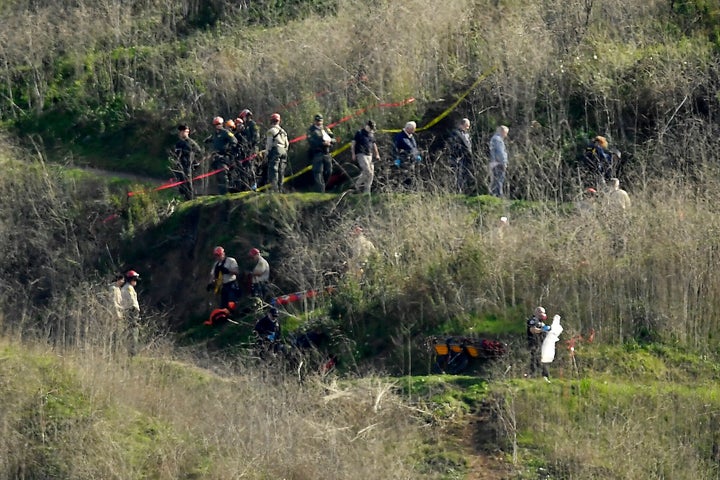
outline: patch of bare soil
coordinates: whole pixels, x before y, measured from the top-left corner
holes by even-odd
[[[467,480],[509,480],[515,477],[515,470],[513,466],[507,459],[507,454],[501,450],[496,433],[491,425],[490,420],[486,413],[480,413],[466,426],[463,436],[464,440],[463,444],[468,462],[468,469]]]

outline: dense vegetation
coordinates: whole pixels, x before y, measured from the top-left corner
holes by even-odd
[[[330,0],[63,2],[17,0],[0,3],[0,117],[3,127],[0,188],[0,324],[4,337],[0,351],[1,417],[0,478],[319,478],[334,470],[339,478],[718,478],[717,375],[720,281],[716,268],[720,222],[716,208],[720,54],[719,8],[703,0],[599,2],[584,0],[400,2]],[[382,129],[397,128],[410,118],[425,126],[481,79],[445,120],[419,135],[431,163],[442,166],[444,131],[463,115],[471,118],[479,172],[485,168],[485,142],[498,123],[510,125],[511,199],[448,195],[440,176],[416,194],[339,197],[336,193],[207,197],[179,204],[172,190],[126,197],[127,190],[147,190],[156,184],[137,185],[72,168],[80,164],[165,178],[174,126],[181,121],[196,125],[201,140],[214,114],[230,117],[250,106],[260,123],[279,110],[291,135],[302,135],[316,110],[334,120],[379,103],[415,98],[408,106],[370,110]],[[336,284],[336,293],[286,310],[288,331],[313,322],[332,332],[340,362],[337,374],[304,378],[255,368],[244,353],[248,324],[212,330],[200,326],[208,311],[204,286],[211,248],[218,243],[240,258],[249,246],[260,246],[273,264],[273,280],[280,293]],[[631,212],[621,216],[603,203],[577,210],[584,182],[578,156],[588,137],[601,133],[623,152],[622,181],[634,200]],[[470,377],[430,377],[426,337],[451,333],[477,334],[510,342],[511,355]],[[574,358],[561,342],[550,385],[525,379],[524,319],[539,302],[564,316],[563,340],[595,330],[594,344],[580,343]],[[131,359],[116,348],[121,328],[113,321],[105,290],[110,273],[128,267],[143,272],[144,352]],[[351,252],[348,231],[360,223],[379,250],[360,276],[343,273]],[[362,113],[337,128],[345,140],[367,117]],[[291,153],[296,168],[306,164],[300,147]],[[510,217],[510,227],[497,227],[500,214]],[[482,173],[478,194],[486,191]]]
[[[280,110],[290,134],[303,134],[315,110],[335,119],[376,103],[417,97],[413,108],[375,111],[380,128],[398,128],[409,118],[423,119],[438,107],[439,98],[451,99],[481,75],[492,72],[469,96],[454,115],[466,115],[474,122],[477,141],[483,142],[498,122],[510,125],[516,153],[512,182],[519,195],[563,199],[572,194],[577,143],[596,133],[605,134],[623,153],[636,174],[659,174],[665,166],[686,171],[711,162],[717,104],[717,9],[703,1],[595,2],[591,0],[519,2],[445,2],[440,9],[421,1],[399,2],[376,1],[361,8],[351,2],[219,2],[68,2],[60,9],[55,2],[4,2],[3,19],[0,119],[34,138],[52,153],[75,162],[92,162],[112,168],[165,174],[165,153],[177,122],[191,122],[201,138],[215,114],[231,118],[249,106],[262,124],[271,112]],[[363,118],[347,126],[351,132]]]

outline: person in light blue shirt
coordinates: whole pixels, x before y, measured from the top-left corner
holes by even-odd
[[[506,125],[502,125],[497,128],[495,133],[489,142],[490,156],[490,164],[489,164],[491,175],[490,194],[499,198],[505,197],[503,190],[506,176],[508,161],[508,156],[505,144],[505,139],[508,135],[509,129]]]

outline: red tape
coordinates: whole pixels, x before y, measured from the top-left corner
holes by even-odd
[[[323,293],[327,293],[329,294],[335,292],[335,287],[330,286],[325,288],[324,290],[318,290],[312,289],[280,296],[273,298],[270,302],[271,305],[284,305],[295,302],[305,299],[313,298]]]

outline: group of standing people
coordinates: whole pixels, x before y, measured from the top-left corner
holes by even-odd
[[[469,118],[462,118],[457,127],[451,134],[448,141],[451,166],[455,175],[455,182],[458,193],[468,193],[473,177],[473,151],[471,138],[469,133],[471,125]],[[489,142],[489,152],[490,194],[501,199],[505,196],[504,186],[508,164],[508,154],[505,142],[510,129],[504,125],[499,125]]]
[[[211,144],[212,152],[211,168],[222,170],[217,177],[218,193],[223,194],[231,191],[256,190],[260,183],[260,160],[267,160],[265,178],[270,192],[282,192],[288,161],[290,141],[279,113],[271,114],[263,146],[258,126],[250,109],[244,109],[235,120],[224,121],[221,116],[213,117],[214,133],[204,141]],[[454,187],[458,193],[470,193],[475,180],[474,157],[476,153],[470,133],[471,121],[463,117],[447,137],[449,164],[454,174]],[[311,165],[314,189],[318,192],[325,192],[333,170],[333,156],[331,152],[337,140],[332,130],[325,124],[323,115],[317,113],[306,133],[309,161]],[[376,137],[377,123],[370,118],[355,134],[350,145],[351,158],[359,166],[360,174],[354,181],[354,190],[369,195],[376,175],[376,163],[381,161]],[[410,120],[392,139],[392,158],[389,164],[390,172],[402,177],[402,183],[410,186],[414,181],[416,167],[423,161],[416,134],[417,124]],[[194,198],[192,180],[204,151],[190,136],[190,128],[185,124],[178,126],[178,140],[175,146],[173,171],[178,181],[180,193],[187,199]],[[504,125],[499,125],[487,144],[489,158],[488,169],[490,194],[503,199],[507,194],[506,187],[509,159],[506,143],[510,129]],[[611,185],[616,177],[621,152],[609,148],[607,140],[604,136],[595,136],[587,147],[584,156],[586,165],[598,186]]]
[[[217,187],[220,194],[226,194],[231,190],[257,189],[257,175],[255,161],[260,148],[260,138],[259,127],[253,118],[252,110],[244,109],[235,120],[230,119],[226,121],[222,116],[213,117],[213,133],[202,142],[210,145],[212,155],[209,167],[221,171],[217,177]],[[205,150],[189,136],[191,132],[188,125],[182,124],[178,126],[178,139],[174,147],[171,165],[171,170],[179,184],[179,191],[188,201],[194,197],[193,180]]]
[[[241,298],[242,290],[239,282],[240,270],[237,260],[233,257],[227,256],[225,250],[222,246],[218,246],[213,249],[214,260],[210,273],[210,278],[206,290],[220,296],[220,308],[228,308],[232,302],[236,302]],[[250,280],[250,294],[254,297],[266,299],[270,273],[270,267],[268,262],[261,254],[260,250],[252,247],[247,254],[253,263],[253,267],[248,273]]]
[[[267,159],[266,179],[269,191],[282,193],[290,144],[288,134],[281,125],[282,120],[279,112],[269,116],[270,125],[265,134],[265,142],[261,150],[259,128],[250,109],[244,109],[236,119],[225,121],[220,115],[213,118],[214,132],[203,142],[211,145],[211,168],[221,170],[217,177],[217,190],[221,195],[233,190],[256,190],[258,186],[258,159]],[[318,192],[325,191],[333,169],[333,158],[331,151],[337,140],[332,130],[324,124],[324,115],[317,113],[307,131],[308,156],[312,170],[314,189]],[[355,191],[370,194],[375,177],[376,165],[381,159],[376,138],[377,124],[370,118],[355,134],[350,145],[351,159],[357,163],[361,173],[354,182]],[[172,170],[179,184],[179,191],[187,200],[194,197],[192,181],[204,152],[203,148],[190,137],[190,126],[183,124],[178,126],[178,138],[174,150]],[[470,186],[473,149],[470,134],[470,120],[464,117],[448,139],[452,167],[455,172],[458,192],[466,192]],[[405,172],[406,183],[412,183],[416,166],[423,160],[418,144],[416,122],[410,120],[392,139],[392,169],[396,172]],[[507,153],[504,142],[509,128],[501,126],[490,141],[491,171],[493,177],[491,194],[503,197],[504,172],[507,166]]]

